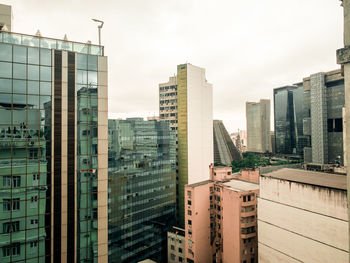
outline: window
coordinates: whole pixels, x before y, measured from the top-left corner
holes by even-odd
[[[39,174],[33,174],[32,177],[33,178],[32,181],[33,186],[37,186],[39,184],[40,176]]]
[[[10,246],[7,246],[2,248],[3,253],[3,257],[12,256],[10,255],[15,256],[20,255],[20,243],[15,243]]]
[[[190,210],[188,210],[188,215],[192,215],[192,211]]]
[[[190,228],[188,231],[189,236],[190,235],[192,235],[192,230]]]
[[[181,257],[178,258],[179,262],[183,262],[183,258]]]
[[[13,188],[20,187],[21,181],[21,177],[19,176],[15,176],[11,177],[13,178],[13,186],[12,184]]]
[[[254,258],[251,258],[251,263],[254,263],[255,262]]]
[[[188,220],[188,225],[192,225],[192,221],[190,220]]]
[[[4,176],[3,179],[3,187],[10,187],[12,186],[13,188],[20,187],[21,179],[21,177],[19,176]]]
[[[178,252],[181,253],[182,253],[182,248],[178,248]]]
[[[11,176],[3,176],[3,187],[11,187]]]
[[[191,200],[188,200],[187,204],[188,202],[188,205],[191,205]]]
[[[171,250],[175,250],[175,249],[174,245],[171,245]]]
[[[31,225],[37,225],[38,223],[38,219],[31,219],[30,222]]]
[[[242,251],[243,255],[245,255],[247,254],[247,250],[245,249],[243,249],[243,253]]]
[[[19,231],[19,221],[14,221],[16,222],[12,222],[4,223],[3,226],[3,233],[8,233],[15,232]]]
[[[342,132],[343,130],[343,123],[342,118],[339,118],[335,119],[335,125],[334,132]]]
[[[253,246],[250,250],[250,251],[253,255],[254,252],[254,250]]]
[[[14,211],[19,210],[20,206],[20,200],[19,198],[16,198],[12,199],[3,199],[3,211],[12,211],[10,210]]]
[[[190,199],[191,196],[191,191],[187,191],[187,194]]]
[[[171,259],[171,260],[175,260],[175,255],[173,254],[170,255]]]
[[[30,247],[33,248],[37,247],[38,245],[38,241],[33,241],[31,242],[30,243]]]

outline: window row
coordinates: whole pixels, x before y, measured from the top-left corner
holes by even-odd
[[[51,112],[51,96],[45,96],[14,94],[1,94],[0,97],[0,106],[3,106],[7,108],[11,107],[15,108],[38,109],[50,109]],[[7,109],[5,110],[9,111],[8,116],[12,112]],[[3,111],[1,111],[5,114],[7,112]]]
[[[30,47],[21,46],[5,44],[0,42],[0,61],[15,62],[20,63],[35,64],[39,64],[49,66],[53,63],[51,62],[52,58],[51,51],[50,49],[42,49]]]
[[[41,81],[33,81],[5,79],[6,78],[0,78],[0,92],[3,93],[19,93],[23,94],[44,95],[51,95],[52,86],[51,82]],[[3,94],[0,95],[3,96]]]
[[[36,80],[47,81],[51,81],[51,74],[52,68],[47,66],[43,66],[31,65],[15,63],[4,62],[0,62],[0,77],[2,78],[21,79]],[[97,80],[97,75],[96,78]]]

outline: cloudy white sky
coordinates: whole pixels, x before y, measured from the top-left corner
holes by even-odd
[[[14,18],[13,31],[23,33],[34,34],[39,28],[43,36],[61,38],[66,34],[69,40],[84,42],[88,40],[98,44],[97,26],[90,18],[96,18],[106,21],[102,31],[102,43],[105,47],[105,53],[109,58],[109,108],[110,116],[152,116],[158,114],[158,84],[167,81],[168,77],[176,73],[176,65],[187,62],[205,68],[208,81],[214,85],[214,118],[223,120],[229,132],[245,128],[245,102],[267,98],[272,100],[272,92],[274,88],[302,81],[302,78],[316,72],[333,70],[339,67],[336,63],[335,49],[343,47],[343,11],[339,0],[295,0],[291,1],[271,0],[119,0],[59,0],[0,0],[0,3],[12,5]]]

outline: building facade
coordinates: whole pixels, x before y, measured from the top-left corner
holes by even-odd
[[[103,47],[87,44],[0,31],[0,198],[1,205],[0,216],[0,262],[83,262],[87,260],[94,262],[107,260],[107,174],[107,58],[103,56]]]
[[[303,155],[303,149],[306,144],[303,135],[303,84],[294,84],[296,85],[282,87],[274,89],[274,120],[275,142],[275,153],[280,154],[292,154]]]
[[[258,210],[259,262],[348,262],[349,254],[349,238],[347,204],[346,177],[341,175],[286,168],[260,176],[260,192],[258,200]]]
[[[304,98],[303,105],[304,116],[303,123],[303,134],[305,135],[307,144],[304,150],[304,160],[307,162],[322,164],[329,164],[339,162],[343,165],[343,118],[342,110],[345,104],[344,87],[344,79],[340,70],[336,70],[328,72],[312,74],[311,76],[303,79]]]
[[[132,118],[124,120],[109,120],[109,151],[108,155],[109,173],[109,220],[108,224],[109,234],[109,262],[116,263],[126,262],[130,263],[152,258],[157,262],[165,262],[167,258],[167,232],[175,223],[175,206],[176,202],[175,193],[176,182],[175,177],[176,162],[175,141],[175,133],[169,129],[169,124],[165,122],[145,121],[141,118]]]
[[[189,64],[177,65],[177,77],[171,77],[168,83],[159,85],[160,93],[160,120],[170,122],[171,128],[177,130],[177,181],[176,185],[177,205],[177,221],[179,226],[184,226],[184,186],[189,183],[199,182],[209,178],[208,167],[213,161],[213,120],[212,97],[212,84],[208,83],[205,76],[205,69]]]
[[[230,165],[233,160],[239,161],[241,159],[241,155],[239,151],[237,149],[229,135],[222,121],[220,120],[214,120],[213,123],[213,131],[214,139],[213,137],[214,147],[214,163],[219,163],[223,164]]]
[[[186,262],[185,251],[185,230],[180,228],[174,227],[169,231],[168,232],[168,263],[171,263]]]
[[[246,111],[247,133],[247,151],[254,152],[260,152],[262,153],[267,152],[271,152],[270,135],[270,100],[265,100],[263,99],[258,102],[246,102]]]
[[[259,174],[259,170],[252,170],[242,171],[242,174],[232,174],[232,169],[229,167],[215,167],[211,165],[210,170],[211,174],[210,179],[199,183],[187,185],[185,188],[185,218],[186,262],[243,262],[247,263],[252,262],[257,262],[257,212],[256,208],[257,198],[259,191],[259,184],[248,181],[257,181]]]

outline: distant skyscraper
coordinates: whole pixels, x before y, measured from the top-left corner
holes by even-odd
[[[241,159],[241,155],[239,151],[237,149],[229,135],[222,121],[220,120],[214,120],[213,122],[214,148],[214,162],[223,164],[230,165],[233,160],[237,160],[237,161]]]
[[[247,150],[251,152],[271,152],[270,135],[270,100],[262,99],[258,103],[254,102],[246,102],[246,110],[247,132]]]
[[[178,143],[177,160],[178,165],[177,168],[178,172],[177,177],[177,201],[178,221],[180,226],[184,226],[184,186],[189,183],[193,183],[205,180],[209,178],[208,166],[213,162],[213,120],[212,97],[212,85],[207,82],[205,75],[205,69],[188,64],[177,65],[177,76],[170,79],[168,83],[160,84],[160,119],[171,123],[172,129],[177,129],[177,139]]]
[[[2,205],[0,207],[0,262],[107,262],[108,257],[107,220],[107,117],[108,113],[107,82],[107,58],[103,56],[103,47],[94,45],[12,33],[1,31],[0,37],[0,193]]]
[[[340,70],[335,70],[329,72],[312,74],[311,76],[303,79],[303,92],[304,90],[303,107],[304,114],[303,125],[303,133],[306,138],[306,146],[304,149],[304,158],[305,162],[309,162],[322,164],[335,163],[339,156],[341,164],[343,161],[343,122],[342,109],[345,103],[344,86],[344,80]]]
[[[108,159],[109,167],[109,220],[108,224],[109,234],[109,263],[120,263],[124,262],[131,263],[150,258],[158,262],[166,262],[167,254],[167,232],[176,222],[175,211],[176,197],[175,192],[176,186],[175,171],[176,167],[175,136],[174,131],[169,130],[169,124],[165,122],[145,121],[141,118],[133,118],[124,120],[109,120],[109,155]]]
[[[8,5],[6,5],[0,4],[0,31],[5,25],[7,27],[8,31],[12,32],[12,7]]]
[[[277,154],[296,154],[303,155],[303,149],[305,145],[305,141],[303,135],[303,88],[302,83],[291,86],[287,86],[274,89],[274,119],[275,141],[275,150]]]

